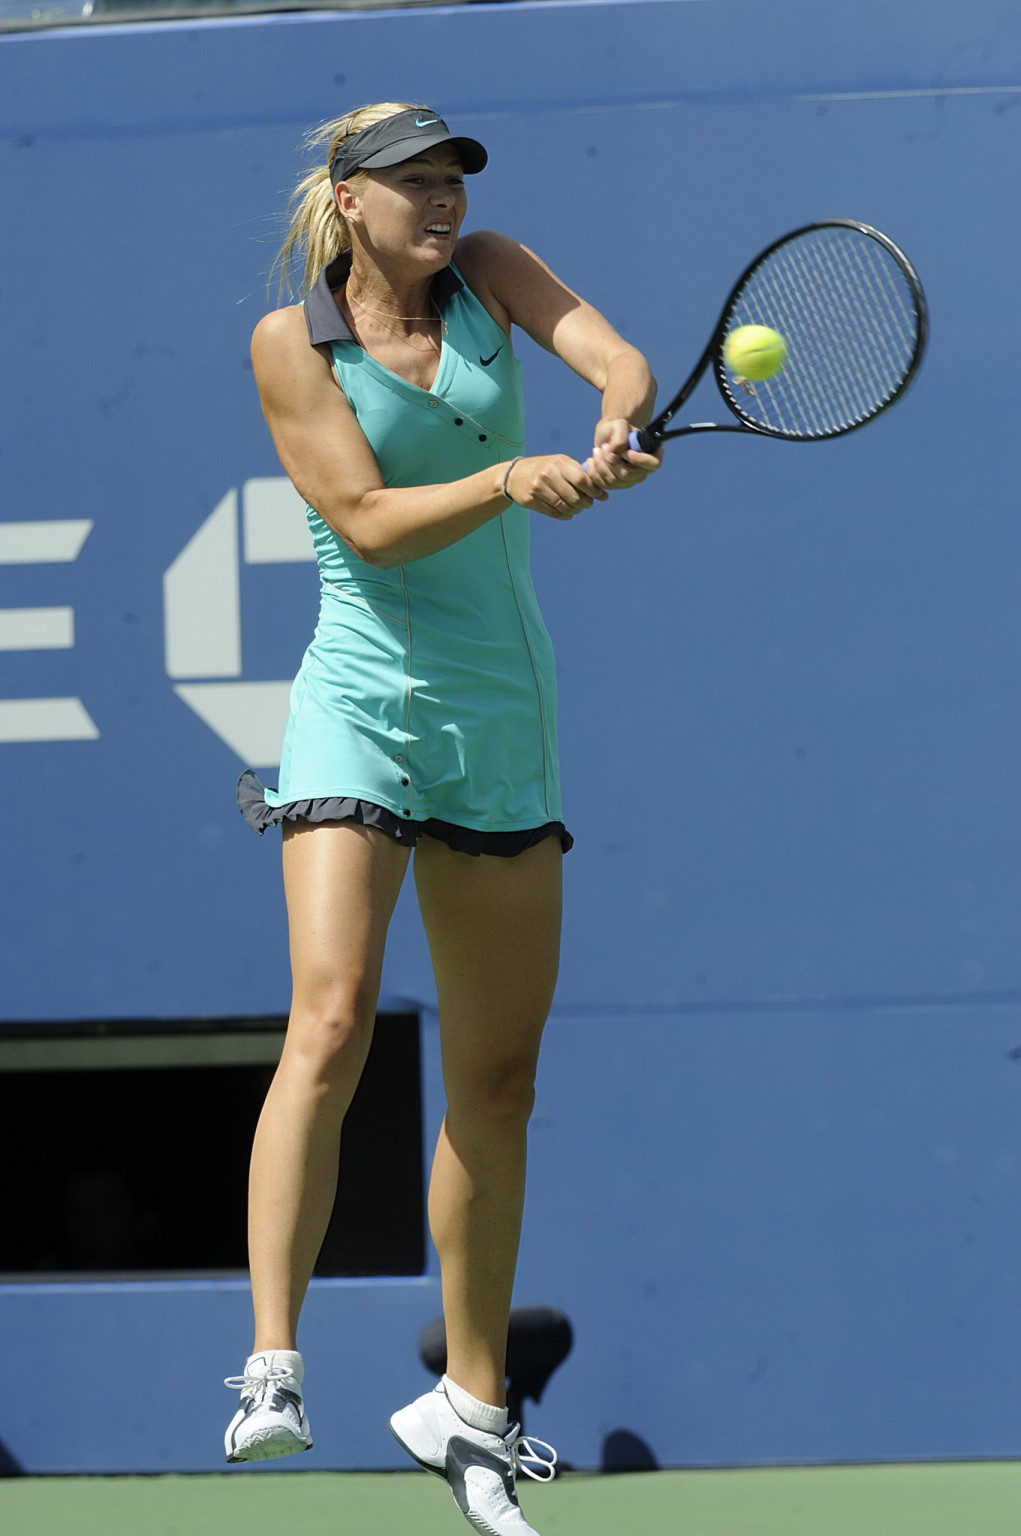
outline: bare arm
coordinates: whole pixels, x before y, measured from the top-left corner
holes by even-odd
[[[457,259],[474,290],[502,324],[519,324],[536,342],[563,359],[579,375],[601,392],[601,414],[594,431],[594,444],[600,453],[588,464],[600,484],[618,486],[636,484],[658,466],[658,456],[630,452],[627,447],[629,428],[646,424],[652,415],[657,385],[643,355],[620,336],[604,316],[573,291],[534,253],[512,239],[491,231],[479,231],[459,242]]]
[[[449,483],[403,488],[385,488],[374,454],[338,384],[326,356],[309,345],[302,309],[295,305],[267,315],[254,330],[251,355],[263,410],[284,469],[302,496],[364,561],[385,568],[426,556],[452,544],[506,510],[509,501],[502,491],[506,462]],[[571,516],[605,495],[582,466],[563,454],[515,465],[515,495],[527,466],[539,466],[534,475],[536,509],[557,517]]]

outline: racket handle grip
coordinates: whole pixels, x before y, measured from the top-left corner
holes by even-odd
[[[630,430],[627,442],[628,449],[633,451],[649,453],[655,453],[659,445],[659,439],[646,428],[639,428]]]
[[[658,446],[658,441],[653,434],[645,428],[631,430],[628,439],[628,449],[648,453],[655,452]]]

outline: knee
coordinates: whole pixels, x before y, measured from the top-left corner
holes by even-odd
[[[449,1109],[459,1118],[469,1118],[489,1125],[500,1124],[513,1128],[526,1126],[534,1108],[536,1064],[535,1058],[530,1056],[510,1059],[487,1065],[485,1069],[470,1074],[458,1075],[454,1082],[448,1084]]]
[[[374,1018],[348,1000],[338,999],[293,1007],[289,1022],[285,1046],[285,1056],[324,1088],[346,1083],[360,1075],[371,1043]]]

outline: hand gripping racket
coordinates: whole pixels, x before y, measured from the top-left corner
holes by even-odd
[[[650,425],[631,432],[628,447],[653,453],[660,443],[683,435],[712,431],[749,432],[796,441],[816,441],[848,433],[872,420],[902,395],[920,367],[927,336],[927,308],[918,276],[901,250],[886,236],[870,226],[848,219],[809,224],[775,241],[750,264],[732,290],[704,352],[683,387]],[[772,377],[752,383],[742,378],[725,362],[724,345],[729,333],[744,325],[765,326],[777,331],[786,343],[786,362]],[[709,367],[736,423],[699,422],[677,427],[668,426]]]

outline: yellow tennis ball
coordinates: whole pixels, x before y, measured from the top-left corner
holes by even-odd
[[[724,342],[723,354],[726,365],[738,377],[753,381],[761,381],[772,377],[782,369],[787,359],[786,342],[780,333],[769,327],[757,325],[743,325],[730,332]]]

